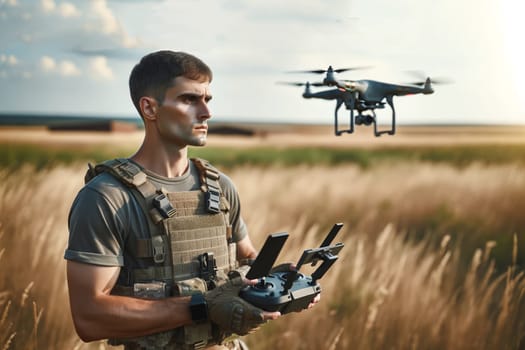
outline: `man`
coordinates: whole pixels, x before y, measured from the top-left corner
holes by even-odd
[[[206,144],[208,120],[211,116],[208,103],[212,98],[209,87],[212,77],[212,71],[198,58],[182,52],[160,51],[145,56],[134,68],[129,79],[131,98],[144,122],[145,136],[141,146],[131,158],[110,161],[91,169],[86,176],[87,183],[77,196],[70,211],[69,222],[70,238],[65,254],[71,308],[76,331],[83,341],[110,339],[110,344],[124,344],[127,349],[195,349],[223,343],[231,347],[233,343],[223,340],[231,334],[243,335],[255,331],[262,323],[280,317],[280,312],[264,312],[238,297],[239,289],[249,282],[242,278],[242,273],[225,275],[238,266],[237,262],[255,258],[257,253],[251,242],[241,215],[238,195],[230,179],[205,161],[188,159],[188,146],[202,146]]]

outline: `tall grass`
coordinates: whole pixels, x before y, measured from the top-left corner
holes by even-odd
[[[291,235],[280,257],[279,261],[296,261],[303,249],[317,246],[334,222],[342,222],[346,225],[336,240],[345,242],[338,262],[320,282],[323,288],[321,303],[311,310],[285,316],[264,326],[260,331],[246,338],[252,349],[516,349],[525,333],[524,309],[523,242],[525,195],[524,167],[518,163],[495,165],[473,164],[461,167],[423,162],[404,161],[397,163],[389,162],[366,168],[354,165],[324,166],[246,166],[233,168],[229,173],[241,193],[243,215],[249,227],[255,245],[260,246],[269,232],[288,231]],[[36,171],[34,167],[21,166],[16,170],[0,171],[0,349],[76,349],[106,347],[102,344],[82,344],[74,333],[67,300],[63,254],[67,241],[67,213],[74,196],[82,184],[84,169],[76,166],[58,166]]]
[[[292,235],[282,255],[282,260],[297,261],[303,248],[317,247],[333,222],[343,221],[346,225],[339,237],[346,245],[332,271],[321,281],[323,302],[316,309],[296,315],[286,315],[287,321],[276,321],[248,340],[254,349],[276,348],[289,349],[319,348],[356,349],[516,349],[525,333],[525,321],[521,317],[525,309],[525,283],[522,270],[524,259],[524,240],[525,179],[522,166],[511,164],[496,166],[474,164],[461,168],[443,164],[401,162],[397,164],[388,163],[364,170],[356,166],[322,167],[299,166],[293,169],[276,167],[265,171],[255,168],[238,168],[231,174],[243,196],[244,216],[259,245],[267,232],[289,231]]]
[[[0,349],[73,349],[78,340],[74,333],[69,311],[63,255],[67,240],[67,212],[81,181],[79,169],[61,167],[36,172],[32,166],[24,166],[14,173],[0,171],[0,250],[2,254],[0,258],[0,314],[2,315],[0,329]]]
[[[386,162],[367,169],[349,165],[331,167],[302,165],[291,170],[285,167],[275,167],[266,171],[249,167],[235,169],[231,174],[248,208],[244,213],[252,228],[261,226],[260,231],[291,230],[290,224],[303,216],[309,226],[318,225],[325,229],[334,221],[347,221],[347,232],[375,236],[390,224],[403,234],[416,241],[421,240],[430,241],[437,247],[441,236],[448,234],[454,244],[460,243],[469,257],[489,240],[499,241],[492,254],[497,258],[498,266],[505,267],[511,264],[512,238],[513,233],[523,234],[525,224],[525,178],[522,165],[513,164],[490,166],[476,163],[460,168],[446,164],[435,164],[423,162]],[[520,251],[525,251],[525,238],[518,241]],[[525,255],[519,254],[517,263],[523,266]]]

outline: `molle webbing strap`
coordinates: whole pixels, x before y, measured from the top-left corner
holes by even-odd
[[[220,185],[218,181],[220,177],[218,170],[214,167],[207,161],[199,158],[192,158],[191,160],[193,161],[199,171],[200,175],[201,189],[206,195],[206,200],[207,208],[210,213],[220,213],[220,204],[221,190]]]
[[[216,208],[226,213],[230,211],[230,205],[223,193],[218,180],[220,179],[219,171],[206,160],[199,158],[191,158],[198,170],[200,175],[201,190],[206,194],[206,203],[208,212],[213,213],[217,213]],[[227,239],[229,243],[232,238],[232,230],[229,222],[229,218],[227,214],[225,214],[225,218],[227,221]]]
[[[174,204],[176,216],[201,215],[210,215],[209,211],[207,210],[207,206],[204,200],[205,194],[202,192],[198,192],[198,201],[196,204],[195,191],[187,191],[183,192],[167,193],[167,196],[170,202]],[[220,203],[219,207],[222,212],[230,212],[230,207],[229,203],[225,197],[221,195]]]
[[[150,239],[142,239],[134,238],[134,249],[135,247],[134,255],[139,258],[153,258],[154,262],[158,263],[162,263],[166,257],[168,253],[167,249],[165,247],[169,246],[169,243],[165,236],[158,234],[160,235],[152,235]]]
[[[94,171],[97,174],[107,171],[120,180],[126,185],[131,188],[135,188],[146,198],[152,195],[156,192],[156,188],[147,180],[147,176],[138,166],[127,159],[113,159],[97,165],[95,166]],[[90,169],[90,173],[92,173],[93,169]]]

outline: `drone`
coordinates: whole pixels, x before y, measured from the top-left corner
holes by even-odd
[[[420,81],[405,85],[394,84],[371,80],[340,80],[336,79],[336,73],[340,73],[353,70],[367,68],[369,67],[362,67],[335,69],[330,65],[327,70],[322,69],[301,71],[293,71],[293,73],[304,73],[325,74],[324,79],[320,82],[308,82],[304,83],[294,82],[285,82],[281,84],[300,86],[306,86],[302,96],[305,98],[316,98],[336,101],[334,117],[334,131],[336,136],[340,136],[344,133],[354,133],[354,125],[374,126],[374,135],[378,137],[384,134],[394,135],[396,130],[396,114],[393,101],[394,96],[402,96],[414,94],[431,94],[434,92],[432,84],[437,82],[427,77],[424,81]],[[376,109],[384,109],[387,103],[391,110],[391,125],[389,129],[385,130],[378,130]],[[339,123],[338,112],[343,104],[350,112],[349,129],[339,129]],[[323,86],[336,87],[333,89],[315,92],[310,91],[312,86],[319,87]]]

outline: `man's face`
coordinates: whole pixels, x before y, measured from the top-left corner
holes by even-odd
[[[200,146],[205,145],[207,137],[207,121],[211,116],[208,106],[208,102],[212,99],[209,90],[209,83],[207,80],[203,81],[194,80],[183,77],[176,77],[174,86],[167,90],[163,101],[158,110],[157,117],[158,121],[157,125],[160,137],[167,142],[183,147],[187,145]]]

